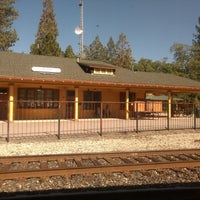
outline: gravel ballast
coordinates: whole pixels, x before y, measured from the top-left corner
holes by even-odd
[[[9,142],[3,141],[0,142],[0,156],[12,156],[35,155],[60,154],[104,152],[112,152],[145,151],[151,150],[200,149],[200,130],[175,130],[173,131],[162,131],[146,132],[122,134],[118,133],[108,134],[101,136],[93,134],[89,135],[70,135],[63,137],[59,140],[54,137],[41,138],[13,139]],[[24,181],[12,180],[7,180],[3,181],[0,187],[0,193],[9,194],[24,191],[47,191],[64,189],[93,188],[104,187],[102,188],[117,186],[145,186],[156,184],[160,185],[171,184],[177,184],[200,183],[200,167],[195,168],[166,169],[137,171],[132,171],[129,175],[121,173],[113,173],[109,174],[99,173],[88,176],[79,175],[79,174],[68,176],[55,176],[43,178],[32,178],[24,179]]]
[[[0,156],[12,156],[35,155],[60,154],[83,153],[107,152],[136,151],[160,150],[185,149],[196,149],[200,148],[200,130],[194,130],[184,130],[162,131],[143,132],[137,133],[129,133],[125,134],[119,133],[113,133],[105,134],[101,136],[97,134],[86,135],[82,134],[78,135],[68,135],[64,137],[59,140],[56,138],[40,138],[18,139],[14,139],[9,142],[3,141],[0,142]]]

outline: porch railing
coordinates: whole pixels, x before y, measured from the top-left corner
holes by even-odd
[[[171,109],[168,108],[168,104],[166,102],[156,101],[147,101],[123,102],[92,102],[58,101],[60,102],[52,101],[16,101],[12,102],[8,101],[0,101],[0,138],[8,140],[15,138],[19,138],[49,136],[55,136],[59,139],[63,137],[67,137],[70,134],[97,134],[102,135],[106,133],[123,132],[121,133],[161,130],[186,129],[196,129],[200,128],[200,104],[178,103],[170,105]]]

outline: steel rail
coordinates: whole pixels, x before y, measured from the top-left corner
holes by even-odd
[[[0,172],[0,180],[10,179],[23,178],[43,177],[58,176],[62,176],[80,174],[87,175],[97,173],[105,173],[124,172],[126,173],[131,171],[142,170],[151,170],[156,169],[154,170],[163,169],[169,169],[181,168],[200,167],[200,161],[183,161],[181,162],[177,161],[172,161],[170,162],[158,163],[132,164],[134,165],[127,164],[129,165],[124,165],[104,166],[84,167],[70,168],[61,168],[33,170],[10,171],[8,172]]]
[[[158,156],[171,155],[190,154],[200,154],[200,149],[179,149],[181,150],[176,150],[148,151],[125,152],[116,152],[96,153],[90,153],[70,154],[57,154],[47,155],[49,154],[43,155],[32,155],[26,156],[28,155],[22,156],[4,156],[0,157],[0,163],[20,162],[25,162],[30,161],[28,162],[39,161],[56,160],[61,158],[66,159],[74,159],[79,158],[84,159],[101,158],[118,157],[137,156],[154,156],[152,155]]]
[[[40,156],[10,157],[0,157],[0,163],[2,163],[2,167],[0,169],[0,180],[13,179],[27,178],[40,177],[61,176],[65,176],[77,174],[90,175],[96,173],[108,173],[117,172],[128,173],[132,171],[141,170],[150,170],[155,169],[155,170],[167,168],[183,168],[200,167],[200,159],[196,160],[175,161],[144,163],[138,163],[124,162],[123,164],[119,164],[109,163],[109,165],[99,165],[98,161],[94,162],[94,166],[87,166],[85,167],[81,165],[81,159],[89,159],[93,160],[101,158],[105,160],[111,158],[121,158],[129,156],[137,157],[159,155],[157,156],[176,155],[187,155],[196,154],[200,155],[200,150],[191,150],[162,151],[140,152],[131,152],[113,153],[109,153],[81,154],[59,155]],[[27,169],[13,170],[9,170],[9,166],[12,162],[16,162],[27,163],[33,161],[40,162],[40,169],[35,169],[31,170]],[[69,167],[65,166],[63,162],[66,159],[72,159],[80,163],[75,167]],[[58,168],[48,168],[47,162],[53,160],[58,161]]]

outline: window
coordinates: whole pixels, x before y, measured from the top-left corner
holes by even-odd
[[[135,100],[135,95],[136,97],[135,93],[131,92],[129,92],[129,102],[134,102]]]
[[[100,102],[101,100],[101,92],[97,91],[84,91],[84,102],[87,102],[85,103],[84,104],[84,109],[89,110],[94,110],[98,107],[96,106],[100,106],[96,103],[93,102],[95,101]]]
[[[120,92],[120,110],[125,110],[126,94],[125,92]]]
[[[55,89],[43,89],[37,88],[39,89],[33,88],[21,88],[19,89],[18,90],[18,108],[58,108],[59,94],[59,90]]]
[[[126,92],[120,92],[120,110],[125,110],[125,108],[126,106],[125,107],[126,103],[125,105],[126,99]],[[135,101],[135,93],[131,92],[129,92],[129,102],[131,102]]]
[[[67,93],[67,101],[75,101],[75,91],[73,90],[68,90]]]
[[[114,71],[116,70],[110,69],[98,68],[94,68],[93,73],[94,74],[107,75],[114,75]]]

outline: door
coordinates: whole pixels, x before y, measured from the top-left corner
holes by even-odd
[[[97,103],[94,104],[95,111],[96,115],[96,117],[100,117],[101,111],[101,102],[100,104],[101,100],[101,92],[97,91],[93,92],[93,100],[97,102]]]
[[[66,118],[69,119],[74,119],[74,115],[75,111],[74,108],[75,110],[75,91],[73,90],[68,90],[66,93],[66,98],[67,102],[66,107]]]
[[[0,88],[0,120],[6,120],[8,119],[7,115],[8,117],[8,89],[6,88]]]

